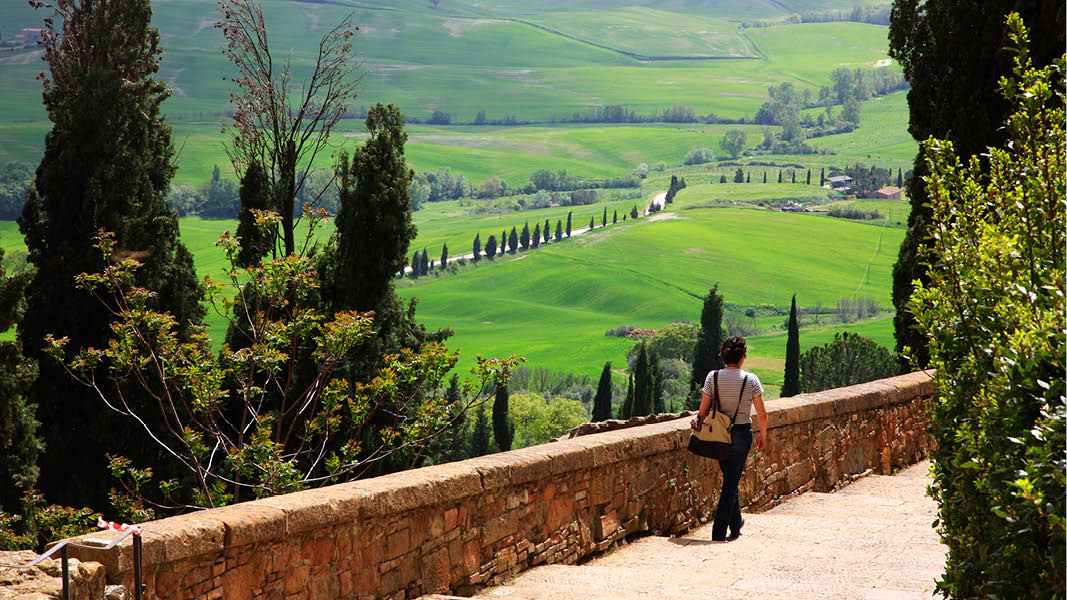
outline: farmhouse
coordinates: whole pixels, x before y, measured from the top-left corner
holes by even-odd
[[[39,28],[23,28],[20,33],[15,36],[14,39],[32,42],[40,39],[42,30]]]
[[[897,200],[901,200],[901,189],[894,186],[886,186],[872,192],[870,193],[872,198]]]

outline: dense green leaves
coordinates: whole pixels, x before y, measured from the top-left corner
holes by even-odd
[[[1065,582],[1065,428],[1067,424],[1064,377],[1067,348],[1063,326],[1067,212],[1065,208],[1064,64],[1062,55],[1054,66],[1035,67],[1027,50],[1020,18],[1008,18],[1017,54],[1014,76],[1001,79],[1001,93],[1014,109],[1003,130],[1009,137],[1003,148],[989,149],[986,160],[961,161],[953,142],[930,139],[923,148],[930,169],[925,188],[930,200],[930,246],[919,250],[930,280],[919,284],[908,306],[927,340],[937,389],[929,427],[934,440],[933,496],[939,501],[939,531],[949,550],[945,573],[937,588],[951,598],[988,597],[1064,598]]]
[[[611,362],[606,362],[599,380],[595,398],[594,397],[592,420],[595,422],[607,420],[612,418],[611,409],[612,390],[611,371]]]
[[[691,409],[697,408],[700,400],[699,390],[703,387],[707,374],[714,370],[726,367],[719,354],[723,339],[722,319],[723,315],[723,297],[718,292],[716,283],[704,298],[701,316],[701,325],[693,353],[693,364],[692,375],[690,379],[690,392],[689,405]]]
[[[787,338],[785,368],[781,397],[791,397],[800,392],[800,365],[799,328],[796,301],[797,296],[793,295],[787,330]]]
[[[835,333],[833,341],[823,346],[813,347],[799,357],[799,391],[805,393],[814,392],[863,383],[899,374],[899,365],[895,356],[886,348],[867,338],[851,332]]]

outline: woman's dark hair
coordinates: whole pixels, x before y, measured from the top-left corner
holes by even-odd
[[[738,363],[747,353],[747,345],[745,339],[739,336],[728,337],[723,343],[719,355],[727,365]]]

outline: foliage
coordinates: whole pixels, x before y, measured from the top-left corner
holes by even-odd
[[[49,338],[50,352],[80,384],[89,387],[109,410],[128,416],[173,458],[183,475],[180,480],[154,480],[159,492],[149,489],[145,472],[121,461],[111,463],[121,476],[129,496],[171,509],[220,505],[354,478],[398,452],[416,462],[425,443],[448,427],[456,414],[483,400],[476,392],[492,377],[505,382],[515,360],[479,359],[477,379],[463,384],[469,397],[458,406],[450,405],[437,391],[459,356],[434,343],[385,356],[373,380],[351,383],[343,377],[342,361],[373,337],[372,314],[345,310],[328,317],[312,308],[317,277],[310,257],[295,253],[244,269],[233,266],[226,272],[231,287],[241,291],[234,300],[225,295],[225,286],[206,280],[212,305],[221,302],[220,314],[239,314],[248,346],[214,353],[201,326],[187,343],[178,338],[175,319],[148,306],[152,293],[133,284],[138,264],[131,260],[108,264],[101,272],[79,275],[78,285],[92,292],[117,316],[111,337],[102,349],[87,348],[64,360],[65,339]],[[314,373],[305,389],[294,393],[290,388],[296,384],[294,347],[305,342],[313,348]],[[130,403],[127,384],[144,388],[164,411],[160,423],[143,419],[144,408]],[[114,235],[101,231],[97,244],[102,257],[114,252]],[[241,247],[231,234],[219,238],[232,264]],[[265,230],[277,225],[279,216],[259,212],[259,225]],[[388,424],[369,431],[377,412],[389,407]],[[323,213],[306,213],[309,240]],[[245,302],[248,297],[256,299],[255,311]],[[355,433],[336,440],[342,431]]]
[[[689,323],[675,322],[664,326],[657,330],[647,341],[648,352],[653,353],[664,359],[678,359],[691,363],[695,346],[699,336],[699,328]],[[636,356],[639,344],[630,349],[630,355]]]
[[[1062,597],[1065,586],[1065,428],[1067,424],[1065,401],[1064,264],[1067,224],[1065,209],[1064,57],[1051,66],[1035,67],[1026,48],[1026,33],[1018,14],[1007,18],[1016,51],[1015,76],[1001,78],[1000,91],[1015,109],[1004,128],[1010,137],[1002,148],[988,150],[987,162],[974,157],[963,163],[951,142],[931,140],[924,145],[930,173],[925,188],[931,203],[931,245],[920,252],[931,281],[918,286],[909,304],[923,335],[927,336],[936,392],[929,425],[934,443],[933,493],[939,504],[939,532],[949,551],[945,573],[937,589],[947,597]]]
[[[917,141],[932,137],[952,142],[957,156],[966,157],[983,154],[988,147],[1000,146],[1008,134],[1001,128],[1010,111],[1009,105],[996,89],[998,77],[1011,71],[1011,54],[1003,50],[1005,40],[1004,18],[1009,11],[1018,10],[1031,29],[1030,55],[1036,66],[1049,65],[1064,52],[1063,33],[1067,27],[1063,7],[1053,2],[1020,3],[1014,0],[990,0],[981,3],[961,2],[953,0],[894,0],[889,31],[889,55],[899,62],[911,87],[908,94],[910,115],[909,132]],[[928,242],[931,211],[926,191],[927,162],[921,149],[915,159],[914,174],[908,185],[907,194],[911,203],[907,235],[899,250],[897,262],[893,270],[893,303],[895,310],[896,351],[901,354],[905,346],[911,348],[907,359],[915,366],[925,366],[928,360],[925,339],[914,326],[914,317],[907,307],[916,280],[926,284],[929,280],[920,257]]]
[[[262,12],[258,3],[251,0],[219,0],[218,10],[223,18],[216,24],[226,41],[224,53],[237,70],[237,77],[228,79],[238,87],[229,97],[234,110],[231,120],[223,123],[223,130],[228,136],[226,151],[236,173],[244,173],[252,163],[259,163],[274,186],[272,208],[280,214],[280,239],[276,240],[286,256],[296,252],[294,202],[298,191],[310,183],[308,177],[319,153],[327,148],[332,128],[344,117],[356,95],[357,74],[352,53],[352,41],[356,28],[349,17],[330,29],[322,37],[309,76],[293,89],[291,64],[288,59],[275,65]]]
[[[628,382],[627,389],[624,401],[620,408],[620,412],[619,417],[622,419],[628,419],[634,415],[634,379],[632,371],[628,376]]]
[[[595,422],[603,421],[611,418],[612,381],[611,374],[611,362],[606,362],[599,380],[595,398],[594,397],[592,420]]]
[[[586,420],[587,414],[580,401],[562,397],[553,398],[550,402],[538,394],[529,393],[510,396],[510,413],[513,417],[512,427],[514,438],[513,448],[522,448],[537,444],[546,443]]]
[[[634,370],[634,390],[632,416],[642,416],[651,414],[653,407],[653,398],[654,378],[645,342],[642,342],[639,347],[638,355]]]
[[[874,220],[883,217],[877,207],[866,207],[860,204],[852,203],[848,204],[838,204],[831,206],[827,214],[832,217],[856,220]]]
[[[800,353],[799,338],[799,328],[797,311],[796,298],[794,293],[787,328],[787,336],[785,370],[780,397],[790,397],[799,393],[800,387],[799,381],[800,377],[799,368]]]
[[[33,180],[34,174],[29,165],[18,163],[9,163],[0,166],[0,220],[14,220],[20,215],[26,198],[26,188]]]
[[[19,325],[18,336],[27,357],[37,361],[40,372],[29,396],[37,405],[48,453],[42,455],[40,487],[50,500],[72,505],[107,505],[106,450],[132,451],[150,442],[138,432],[123,431],[123,421],[111,412],[98,410],[90,392],[70,382],[56,363],[41,359],[46,332],[68,337],[71,350],[104,346],[114,316],[73,285],[77,273],[98,271],[109,261],[140,260],[135,284],[153,292],[146,305],[173,314],[176,335],[184,336],[203,315],[201,286],[197,282],[191,255],[179,241],[178,219],[165,200],[175,168],[170,126],[162,119],[161,104],[170,94],[163,82],[154,79],[161,56],[159,32],[150,26],[152,10],[148,0],[117,2],[83,2],[59,0],[53,3],[33,2],[34,6],[51,10],[41,34],[48,75],[42,74],[43,100],[53,126],[45,138],[44,153],[19,224],[36,273],[26,290],[27,310]],[[93,252],[93,235],[99,227],[114,232],[113,256]],[[145,395],[130,395],[131,402],[147,402]]]
[[[731,159],[736,159],[741,155],[747,141],[747,135],[744,130],[738,129],[731,129],[726,131],[720,141],[719,145],[722,150],[727,153]]]
[[[843,333],[835,333],[833,341],[822,346],[816,346],[799,356],[799,388],[802,394],[858,384],[897,375],[899,371],[899,365],[895,356],[887,349],[868,338],[847,331]]]
[[[471,445],[471,457],[483,456],[490,453],[490,429],[484,405],[479,405],[477,409],[477,416],[472,430]]]
[[[715,283],[704,298],[701,316],[701,325],[693,352],[693,361],[692,374],[690,378],[690,392],[689,405],[691,409],[695,409],[694,404],[698,404],[700,399],[699,392],[703,387],[707,374],[716,369],[726,367],[719,355],[723,339],[722,321],[723,317],[723,297],[718,292],[718,283]]]
[[[28,534],[32,539],[33,527],[31,493],[34,489],[39,472],[36,460],[44,448],[38,432],[39,424],[35,418],[36,406],[28,397],[29,389],[37,374],[36,364],[22,356],[21,345],[16,341],[0,342],[0,533],[10,526],[13,531]],[[0,333],[6,332],[20,317],[24,308],[23,290],[33,275],[29,271],[10,277],[6,276],[3,264],[4,250],[0,247]],[[6,525],[3,521],[4,511],[12,516]],[[6,544],[0,540],[0,547]],[[14,540],[7,545],[15,545]]]
[[[683,164],[688,165],[702,164],[714,160],[714,154],[710,148],[702,147],[704,148],[695,148],[688,151],[683,159]]]
[[[256,211],[267,211],[270,197],[270,185],[262,168],[258,162],[252,162],[242,178],[240,188],[240,211],[238,217],[239,223],[236,232],[241,249],[235,260],[236,264],[241,267],[250,267],[258,263],[268,250],[268,245],[274,238],[275,233],[268,237],[263,236],[256,223]]]
[[[506,383],[496,382],[492,417],[493,435],[497,448],[501,451],[507,451],[511,449],[515,434],[515,421],[510,418],[509,391]]]

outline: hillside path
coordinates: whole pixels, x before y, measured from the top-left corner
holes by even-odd
[[[929,463],[924,461],[893,476],[868,476],[832,494],[808,492],[766,512],[746,515],[741,537],[731,542],[711,542],[711,523],[679,538],[646,537],[582,565],[547,565],[525,572],[507,584],[485,590],[475,598],[487,599],[544,600],[563,598],[586,600],[632,599],[655,600],[700,598],[770,600],[839,599],[894,600],[931,598],[936,579],[942,572],[946,551],[931,525],[936,517],[936,503],[924,493],[930,482]],[[449,596],[428,596],[441,600]]]

